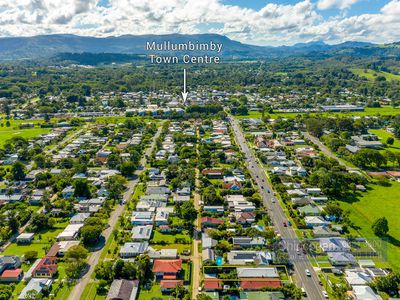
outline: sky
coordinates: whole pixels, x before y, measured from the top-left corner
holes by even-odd
[[[185,34],[212,33],[221,34],[244,43],[260,45],[290,45],[302,42],[322,41],[332,44],[347,41],[361,41],[379,43],[387,43],[400,41],[400,0],[284,0],[280,1],[268,0],[68,0],[0,0],[0,36],[4,37],[62,33],[101,37],[107,36],[180,33]]]

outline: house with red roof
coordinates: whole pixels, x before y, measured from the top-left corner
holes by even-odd
[[[225,222],[223,221],[225,220],[217,219],[219,218],[206,217],[202,217],[201,219],[201,223],[202,227],[217,227]]]
[[[205,279],[204,282],[203,286],[204,290],[209,292],[221,290],[223,286],[221,281],[216,279]]]
[[[222,178],[224,170],[221,168],[214,168],[212,169],[206,169],[202,170],[202,175],[203,175],[209,178]]]
[[[181,259],[171,260],[155,259],[153,265],[153,270],[152,270],[156,277],[157,278],[161,278],[167,280],[177,279],[176,278],[177,276],[182,269],[182,261]]]
[[[32,273],[32,277],[41,278],[52,278],[57,272],[57,258],[55,257],[45,257],[41,259],[41,260],[33,271]]]
[[[160,283],[160,287],[162,292],[170,292],[174,290],[175,290],[176,286],[181,285],[179,286],[183,286],[183,280],[161,280]]]
[[[12,269],[6,270],[1,274],[0,278],[0,282],[18,282],[22,280],[24,273],[22,269],[20,268],[16,269]]]
[[[231,190],[236,191],[240,190],[242,188],[242,184],[238,181],[236,179],[234,180],[228,181],[224,181],[222,185],[222,186],[223,189],[227,189]]]

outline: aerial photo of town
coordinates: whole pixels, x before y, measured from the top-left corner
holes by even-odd
[[[0,0],[0,300],[324,300],[387,300],[400,298],[400,32],[400,0],[203,0],[86,0]]]

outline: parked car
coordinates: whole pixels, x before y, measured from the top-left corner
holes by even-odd
[[[322,291],[322,293],[325,299],[329,299],[329,296],[327,292],[326,291]]]

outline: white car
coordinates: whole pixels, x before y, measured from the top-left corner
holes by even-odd
[[[276,202],[274,197],[273,199],[272,197],[271,202],[274,203]]]
[[[311,277],[311,273],[308,268],[307,270],[306,268],[305,272],[308,277]]]
[[[325,299],[329,299],[329,296],[327,292],[326,291],[322,291],[322,293]]]

